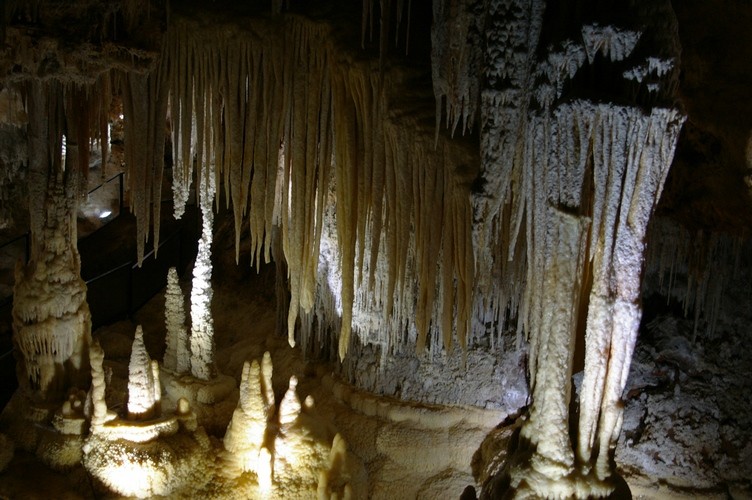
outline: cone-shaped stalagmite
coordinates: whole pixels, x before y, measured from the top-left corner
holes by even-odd
[[[159,409],[159,382],[158,369],[154,369],[143,340],[143,332],[140,324],[136,330],[130,358],[128,384],[128,419],[143,420],[157,416]]]

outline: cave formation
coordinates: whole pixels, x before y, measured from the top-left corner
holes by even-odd
[[[33,466],[71,473],[65,488],[82,495],[275,498],[457,498],[603,498],[634,494],[745,495],[752,491],[743,461],[752,454],[742,422],[717,401],[713,424],[688,426],[697,438],[650,436],[652,420],[667,419],[654,405],[708,380],[730,380],[703,354],[714,341],[730,353],[734,345],[717,334],[735,326],[721,308],[751,269],[745,230],[750,221],[752,138],[745,105],[724,104],[745,94],[746,73],[730,85],[713,72],[709,46],[722,47],[724,23],[707,22],[701,41],[692,41],[704,8],[696,2],[546,2],[542,0],[468,0],[328,2],[175,2],[132,0],[5,2],[0,63],[2,94],[0,212],[4,235],[29,230],[28,260],[16,264],[12,314],[12,343],[19,386],[0,417],[0,494],[16,495],[31,487],[7,476]],[[128,319],[93,331],[76,225],[88,187],[123,169],[125,190],[135,268],[164,258],[164,224],[191,226],[190,215],[200,218],[192,270],[159,268],[167,289]],[[703,463],[660,459],[662,440],[672,438]],[[752,19],[752,9],[734,1],[724,18]],[[715,111],[704,85],[725,97]],[[752,50],[747,36],[739,49],[738,61]],[[744,369],[747,357],[729,362]]]

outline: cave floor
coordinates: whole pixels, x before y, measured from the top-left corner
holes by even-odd
[[[468,485],[475,485],[471,469],[472,459],[485,437],[508,416],[500,411],[412,404],[359,392],[336,378],[334,364],[305,362],[299,348],[290,348],[284,335],[277,335],[273,265],[263,266],[259,273],[249,267],[249,255],[242,254],[236,267],[232,241],[218,237],[215,244],[214,297],[213,302],[217,368],[239,381],[244,361],[261,358],[265,351],[271,352],[274,368],[273,387],[278,398],[285,392],[290,375],[297,376],[300,401],[311,395],[319,415],[337,428],[362,466],[363,474],[353,478],[357,490],[374,499],[415,498],[458,498]],[[624,428],[616,453],[617,464],[636,498],[752,498],[752,428],[748,374],[752,372],[752,353],[733,347],[743,344],[752,313],[744,309],[744,293],[732,288],[737,299],[728,302],[713,339],[700,335],[691,343],[693,322],[671,314],[646,314],[627,389]],[[152,359],[161,359],[164,352],[164,295],[160,292],[130,318],[95,330],[94,334],[104,348],[106,364],[114,373],[108,389],[108,404],[113,410],[124,404],[128,361],[136,325],[143,325],[145,343]],[[95,498],[91,482],[81,467],[66,473],[50,471],[29,454],[17,452],[13,461],[0,476],[0,498]],[[187,297],[190,289],[190,273],[186,272],[180,283]],[[221,447],[221,434],[211,437],[216,448]],[[743,276],[736,288],[745,288]]]

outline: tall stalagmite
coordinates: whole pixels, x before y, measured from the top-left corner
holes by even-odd
[[[128,399],[127,406],[129,419],[138,420],[145,420],[158,416],[160,397],[158,368],[155,370],[144,343],[142,328],[140,324],[136,330],[130,358],[128,382]]]
[[[35,400],[60,401],[71,386],[86,388],[89,382],[88,347],[91,340],[91,320],[86,298],[86,285],[81,279],[77,239],[76,216],[80,187],[88,165],[88,112],[85,88],[54,82],[31,81],[27,87],[27,109],[29,120],[29,203],[31,227],[31,253],[28,265],[18,264],[14,292],[14,343],[21,356],[17,367],[19,383]]]
[[[212,268],[211,259],[211,247],[213,236],[213,225],[214,215],[212,207],[215,194],[215,182],[212,169],[207,168],[200,174],[199,191],[199,199],[202,215],[202,233],[199,242],[198,251],[193,270],[193,277],[191,295],[191,311],[190,360],[191,372],[194,377],[204,380],[209,380],[217,375],[214,363],[215,346],[214,341],[214,327],[211,306],[213,294],[211,283]]]
[[[179,281],[176,269],[172,266],[168,271],[165,295],[165,312],[166,346],[163,363],[166,368],[180,374],[184,374],[190,371],[190,346],[188,332],[186,327],[185,306],[183,293]]]

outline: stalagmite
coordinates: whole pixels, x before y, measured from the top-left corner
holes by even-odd
[[[515,59],[521,51],[488,68],[488,88],[483,95],[482,175],[488,182],[474,200],[476,223],[474,244],[480,255],[478,272],[486,272],[486,266],[502,271],[510,264],[527,274],[520,291],[505,292],[507,304],[516,305],[519,326],[523,328],[530,343],[529,369],[534,402],[521,431],[522,440],[507,463],[508,495],[547,497],[607,496],[614,488],[613,450],[621,427],[621,398],[641,316],[639,293],[647,222],[658,200],[684,117],[671,107],[644,110],[639,106],[620,106],[582,99],[564,100],[566,85],[586,63],[593,63],[597,52],[612,61],[634,60],[632,53],[643,34],[611,26],[586,25],[581,29],[581,39],[550,46],[542,61]],[[536,49],[541,12],[534,3],[517,5],[519,25],[503,28],[518,30],[486,48],[495,57],[510,47]],[[570,441],[573,417],[570,413],[574,345],[584,333],[585,347],[584,379],[579,394],[578,431]],[[675,74],[666,70],[660,89],[670,104]],[[488,311],[484,315],[498,318],[505,301],[477,304]],[[568,235],[569,245],[551,247],[551,235]],[[498,284],[483,284],[478,295],[497,295]],[[484,489],[484,497],[501,494],[493,480]],[[517,248],[524,236],[525,255],[520,257]],[[494,246],[501,245],[500,257],[494,257]],[[653,47],[660,54],[672,47]],[[536,85],[525,88],[533,75]],[[645,7],[636,6],[638,17]],[[592,286],[585,278],[592,275]]]
[[[271,416],[268,411],[270,407],[262,388],[263,383],[261,371],[258,361],[255,360],[251,363],[245,362],[241,378],[239,401],[225,435],[223,442],[225,449],[236,457],[241,471],[251,471],[258,472],[259,462],[261,460],[260,451],[264,444],[267,425]],[[273,399],[270,405],[273,409]]]
[[[102,425],[116,416],[109,412],[105,401],[106,385],[105,373],[103,368],[104,352],[101,347],[98,340],[95,340],[90,347],[90,351],[89,355],[91,367],[92,381],[90,393],[92,408],[91,419],[92,431],[96,432],[97,427]]]
[[[347,443],[340,434],[336,434],[333,440],[329,458],[328,469],[320,472],[317,490],[317,498],[320,500],[328,500],[332,498],[341,498],[344,500],[348,500],[352,498],[352,489],[348,483],[342,484],[336,484],[337,480],[347,468],[346,462],[347,458]]]
[[[268,416],[271,416],[275,411],[275,401],[274,392],[272,384],[273,367],[270,353],[266,351],[263,356],[261,366],[261,377],[260,381],[263,394],[263,398],[266,406],[265,410]]]
[[[301,411],[301,404],[296,392],[297,384],[297,379],[295,376],[291,376],[288,388],[279,406],[279,422],[282,432],[285,432],[295,421],[298,417]]]
[[[259,489],[265,494],[272,490],[273,472],[273,464],[274,460],[270,452],[266,447],[262,447],[259,452],[258,461],[258,465],[256,470],[258,479]]]
[[[134,420],[147,420],[158,415],[159,396],[158,385],[159,387],[158,369],[154,370],[143,340],[143,331],[140,324],[136,330],[130,358],[128,382],[128,418]]]
[[[525,491],[520,483],[525,480],[535,496],[546,496],[557,490],[557,486],[547,481],[561,481],[573,472],[575,463],[569,432],[569,403],[571,392],[572,359],[574,354],[574,343],[586,245],[588,221],[548,207],[546,215],[545,239],[542,251],[545,256],[541,269],[543,285],[538,293],[544,292],[548,297],[537,297],[530,312],[530,331],[539,331],[538,337],[531,342],[531,372],[538,375],[532,383],[534,404],[530,413],[530,420],[522,429],[521,436],[531,443],[534,451],[529,463],[522,465],[511,473],[511,487]],[[575,493],[562,488],[558,496],[569,496]]]
[[[27,101],[29,124],[29,202],[31,233],[31,251],[29,265],[19,262],[16,269],[13,312],[14,344],[21,355],[19,362],[19,383],[33,399],[53,401],[62,399],[68,387],[87,388],[89,379],[88,358],[91,322],[86,296],[86,286],[80,277],[79,255],[76,247],[77,235],[75,215],[81,178],[85,171],[80,162],[87,161],[86,154],[79,155],[78,143],[89,143],[83,132],[74,126],[76,110],[72,109],[73,91],[56,82],[35,81],[29,82]],[[67,142],[68,155],[62,159],[63,140]],[[67,126],[68,136],[64,139],[63,132]],[[86,101],[80,101],[82,108]]]
[[[166,348],[163,363],[166,368],[180,374],[190,372],[190,347],[187,329],[185,325],[185,307],[183,295],[176,269],[172,267],[168,270],[167,285],[165,292],[165,315],[166,337]]]
[[[194,264],[191,297],[191,311],[190,360],[191,372],[194,377],[204,380],[209,380],[216,376],[216,369],[214,365],[214,329],[211,308],[211,304],[213,293],[211,283],[212,266],[211,261],[211,247],[213,236],[213,211],[212,207],[215,193],[215,181],[212,170],[208,168],[201,173],[199,198],[202,215],[202,233],[199,242],[198,253]]]

